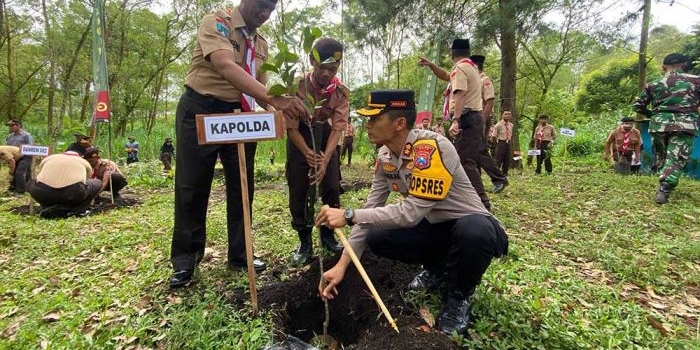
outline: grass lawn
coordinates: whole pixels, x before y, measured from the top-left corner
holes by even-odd
[[[510,236],[510,256],[493,262],[475,296],[475,322],[467,339],[455,339],[473,349],[700,349],[700,182],[684,178],[668,204],[660,207],[652,202],[658,180],[650,176],[621,177],[600,166],[589,166],[585,161],[569,160],[564,171],[558,163],[553,176],[534,176],[531,168],[510,175],[510,184],[502,194],[491,194],[494,214],[506,225]],[[245,290],[248,285],[246,274],[225,269],[226,249],[224,188],[220,179],[215,181],[208,217],[208,247],[198,283],[186,289],[170,291],[166,284],[171,271],[169,257],[173,220],[172,180],[160,178],[157,163],[141,164],[127,172],[131,184],[126,195],[138,198],[141,204],[84,217],[53,221],[15,213],[12,209],[27,204],[28,197],[3,197],[0,202],[0,349],[258,349],[272,342],[272,314],[263,310],[258,318],[251,318],[251,307],[241,308],[230,302],[235,290]],[[287,268],[287,261],[298,240],[290,226],[282,164],[265,165],[263,158],[255,174],[266,182],[257,184],[253,223],[256,250],[272,267],[258,277],[258,286],[284,281],[304,271]],[[370,180],[371,166],[342,167],[344,179],[350,183]],[[362,188],[344,193],[342,203],[350,207],[360,207],[369,190]],[[418,296],[417,304],[431,304],[430,296]],[[7,188],[4,175],[0,187]]]

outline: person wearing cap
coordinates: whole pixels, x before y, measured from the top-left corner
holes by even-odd
[[[511,140],[513,131],[513,124],[510,122],[512,115],[511,111],[503,111],[501,121],[494,126],[493,136],[493,141],[496,145],[493,157],[497,166],[506,177],[510,167],[512,156]]]
[[[698,128],[700,100],[700,77],[683,72],[689,58],[677,52],[664,57],[663,68],[665,74],[661,79],[647,84],[637,98],[633,106],[634,111],[650,119],[649,132],[652,137],[652,148],[655,158],[655,163],[652,169],[659,172],[659,185],[654,202],[658,204],[667,204],[670,193],[678,186],[680,177],[692,153],[694,144],[694,138]]]
[[[346,129],[344,133],[344,138],[342,147],[341,152],[341,157],[345,157],[347,154],[347,167],[351,166],[352,157],[355,135],[356,130],[352,122],[348,121]]]
[[[639,130],[634,127],[634,118],[626,116],[621,119],[621,124],[614,130],[610,133],[605,143],[604,154],[604,159],[610,161],[614,164],[620,164],[615,166],[615,170],[624,174],[629,174],[631,171],[631,166],[638,162],[638,158],[641,152],[641,134]]]
[[[257,103],[261,108],[281,110],[292,117],[307,115],[308,111],[298,97],[268,95],[267,75],[260,69],[268,57],[268,43],[259,33],[258,28],[269,19],[276,6],[277,0],[241,0],[240,4],[232,9],[219,11],[205,15],[199,25],[190,65],[185,80],[185,91],[180,98],[176,112],[177,148],[176,161],[179,166],[175,176],[175,209],[171,259],[173,270],[169,283],[171,287],[187,286],[192,280],[193,273],[203,257],[206,239],[206,214],[216,160],[218,155],[224,167],[227,197],[228,266],[233,269],[246,269],[246,261],[244,227],[237,145],[233,144],[209,145],[198,145],[195,115],[200,114],[231,113],[237,110],[253,112]],[[249,203],[251,208],[254,194],[254,161],[257,143],[249,142],[245,144],[245,158],[247,167]],[[252,263],[258,272],[267,266],[261,260],[257,259]]]
[[[15,170],[10,182],[10,186],[9,190],[17,194],[24,194],[27,189],[27,183],[31,178],[31,170],[33,157],[23,155],[15,163]],[[9,134],[6,140],[6,145],[18,147],[21,150],[22,145],[33,145],[34,143],[32,135],[22,129],[22,123],[18,120],[9,120],[6,124],[9,128]]]
[[[292,219],[291,224],[293,229],[297,231],[300,242],[298,249],[292,254],[292,265],[301,266],[310,262],[312,255],[312,229],[314,225],[313,209],[314,203],[307,203],[316,197],[314,186],[320,184],[320,194],[323,204],[336,208],[340,208],[340,177],[338,155],[335,149],[343,130],[347,128],[349,111],[349,90],[337,77],[343,54],[343,46],[337,40],[330,38],[321,38],[315,41],[313,48],[318,54],[319,63],[312,55],[308,56],[313,69],[300,81],[297,96],[302,100],[306,100],[309,93],[315,101],[307,101],[313,105],[318,101],[324,101],[320,108],[316,108],[310,119],[286,117],[287,136],[287,163],[286,176],[289,189],[289,205]],[[333,231],[322,226],[320,233],[323,246],[333,252],[342,252],[342,246],[336,241]],[[317,142],[315,153],[313,141]]]
[[[119,191],[125,187],[128,183],[125,177],[121,172],[117,164],[111,160],[100,157],[100,151],[98,148],[90,147],[86,151],[83,157],[91,166],[93,170],[92,178],[102,179],[106,173],[108,175],[111,173],[111,177],[108,177],[108,181],[111,181],[111,185],[108,183],[102,190],[107,191],[111,189],[113,198],[117,200],[121,198]]]
[[[43,159],[39,166],[39,171],[37,177],[28,183],[28,192],[41,206],[40,216],[46,218],[55,218],[73,216],[84,216],[88,214],[91,202],[100,192],[108,186],[109,177],[106,173],[100,178],[93,178],[93,170],[89,163],[76,152],[68,151],[61,154],[54,154]]]
[[[92,147],[91,142],[92,137],[79,133],[75,133],[72,135],[76,138],[76,142],[70,144],[66,151],[72,151],[76,152],[82,156],[84,155],[87,148]]]
[[[479,71],[480,79],[482,83],[482,92],[483,110],[484,126],[485,138],[488,138],[488,132],[493,124],[492,123],[492,115],[495,98],[494,86],[491,79],[484,71],[485,56],[481,55],[471,55],[470,58],[477,66]]]
[[[172,160],[175,154],[175,149],[172,143],[172,138],[166,138],[160,149],[160,159],[164,167],[163,171],[164,175],[169,174],[172,169]]]
[[[446,283],[446,295],[437,324],[440,330],[448,334],[457,333],[465,337],[469,316],[470,299],[492,259],[507,254],[508,238],[502,224],[484,207],[465,173],[453,144],[445,137],[426,130],[411,130],[416,118],[414,95],[412,90],[379,90],[371,92],[367,107],[358,111],[360,115],[368,117],[367,132],[370,142],[380,145],[370,192],[362,209],[323,207],[316,219],[316,224],[334,229],[352,225],[349,243],[359,258],[367,246],[377,255],[413,264],[420,263],[426,268],[408,286],[409,290],[436,289]],[[332,299],[337,293],[351,260],[345,251],[336,265],[322,275],[328,285],[318,293],[325,299]],[[386,204],[391,192],[398,192],[405,198],[396,204]]]
[[[138,151],[139,143],[136,141],[134,136],[129,136],[128,138],[128,142],[124,143],[125,148],[125,152],[127,153],[126,159],[126,163],[129,164],[136,162],[138,162]]]
[[[539,123],[535,130],[535,148],[539,150],[540,154],[537,157],[537,161],[535,173],[541,175],[542,165],[544,163],[545,170],[548,175],[551,175],[553,168],[551,160],[551,150],[555,141],[557,136],[556,131],[553,125],[549,124],[549,115],[543,114],[539,116]]]
[[[485,207],[490,210],[490,202],[481,178],[480,168],[492,166],[496,172],[495,163],[491,157],[483,158],[481,153],[487,148],[484,133],[482,84],[477,65],[470,58],[470,48],[468,39],[454,39],[451,48],[451,57],[454,64],[449,72],[423,57],[420,57],[418,64],[429,68],[438,78],[449,82],[445,92],[445,99],[443,109],[443,117],[452,121],[448,132],[450,136],[454,138],[454,143],[465,171]],[[494,182],[494,192],[499,192],[508,184],[504,177],[501,182]],[[484,162],[480,167],[479,160]]]

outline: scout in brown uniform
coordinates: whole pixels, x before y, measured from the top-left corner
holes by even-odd
[[[355,134],[355,128],[350,121],[348,121],[346,131],[345,129],[343,145],[341,152],[343,158],[347,153],[347,166],[351,165]]]
[[[92,137],[79,133],[75,133],[73,134],[76,139],[75,143],[70,144],[66,151],[72,151],[76,152],[82,156],[84,155],[87,148],[92,147],[91,143]]]
[[[309,263],[312,253],[313,203],[307,202],[314,199],[315,195],[308,196],[309,192],[316,190],[312,186],[320,184],[320,194],[323,203],[334,208],[340,208],[340,181],[338,155],[335,148],[339,141],[342,131],[346,129],[349,111],[349,91],[336,76],[343,54],[343,47],[337,40],[322,37],[315,42],[313,47],[318,53],[319,63],[310,55],[310,62],[314,69],[300,81],[297,97],[305,100],[308,93],[317,101],[325,100],[320,108],[315,109],[312,119],[302,118],[287,118],[287,167],[286,175],[289,188],[289,205],[292,218],[292,226],[298,233],[300,245],[292,256],[292,263],[297,266]],[[323,226],[320,231],[324,247],[335,252],[340,252],[342,248],[335,239],[333,231]],[[310,171],[317,166],[317,172],[310,178]],[[315,154],[312,140],[312,133],[317,146]]]
[[[488,132],[493,124],[492,121],[492,115],[495,97],[495,93],[493,83],[489,76],[487,76],[483,70],[485,60],[485,56],[481,55],[471,55],[470,58],[477,66],[479,70],[479,73],[482,84],[483,115],[484,119],[484,133],[486,139],[488,139]]]
[[[126,179],[115,162],[108,159],[100,158],[99,149],[91,147],[87,149],[83,158],[86,159],[93,169],[93,178],[101,179],[107,173],[111,172],[111,178],[108,176],[111,180],[111,187],[109,183],[103,190],[107,191],[111,188],[113,197],[118,200],[120,197],[119,191],[125,187],[128,183]]]
[[[551,149],[556,138],[556,132],[553,126],[548,123],[549,117],[544,114],[539,116],[539,124],[535,131],[535,145],[536,149],[540,150],[540,154],[537,157],[537,161],[536,174],[541,174],[542,163],[544,162],[546,174],[552,174]]]
[[[6,162],[8,166],[9,170],[9,174],[11,178],[14,176],[17,161],[21,158],[20,148],[15,146],[0,146],[0,159]]]
[[[512,158],[511,141],[513,125],[510,121],[512,115],[510,111],[503,111],[501,121],[495,125],[493,139],[496,145],[494,156],[497,165],[501,170],[506,177],[510,167],[510,163]]]
[[[422,263],[426,269],[409,284],[408,289],[434,289],[447,282],[447,294],[438,322],[439,329],[448,334],[457,333],[465,336],[469,317],[469,300],[492,259],[507,253],[508,238],[500,222],[485,209],[459,162],[456,149],[447,138],[426,130],[411,130],[416,115],[413,90],[380,90],[371,92],[368,108],[357,111],[361,115],[370,117],[367,126],[368,137],[371,142],[382,146],[379,150],[371,190],[363,209],[339,209],[324,207],[317,217],[316,224],[336,228],[354,224],[349,242],[359,257],[367,245],[375,254],[409,263]],[[332,299],[338,292],[336,287],[340,284],[351,260],[345,251],[338,263],[324,274],[328,286],[319,292],[323,298]],[[396,204],[385,204],[392,191],[400,193],[406,198]]]
[[[615,166],[616,172],[620,172],[625,174],[629,174],[631,170],[631,165],[638,162],[641,149],[641,132],[634,127],[634,118],[630,117],[623,117],[621,120],[621,125],[609,134],[605,144],[604,155],[604,159],[609,160],[615,164],[620,164]]]
[[[89,208],[91,201],[108,185],[109,177],[106,172],[100,180],[92,178],[93,170],[89,163],[76,152],[68,151],[62,154],[56,154],[45,157],[39,165],[40,169],[36,179],[29,180],[28,191],[33,198],[41,205],[42,209],[40,216],[47,218],[65,217],[74,215],[83,216],[89,214]]]
[[[307,113],[301,101],[295,97],[274,97],[267,94],[266,75],[259,71],[268,56],[268,43],[256,30],[269,18],[276,5],[276,0],[242,0],[239,6],[229,11],[221,11],[204,16],[199,27],[191,63],[185,81],[185,91],[181,97],[176,112],[177,149],[176,156],[178,167],[175,178],[175,210],[171,260],[174,272],[170,280],[170,286],[175,287],[186,285],[192,280],[193,272],[203,256],[206,238],[206,213],[215,164],[218,154],[224,167],[227,197],[228,265],[232,268],[244,268],[246,264],[243,216],[237,148],[235,144],[198,146],[195,118],[195,114],[230,113],[238,109],[253,111],[256,103],[264,108],[271,106],[292,116],[303,115]],[[245,153],[248,179],[249,203],[252,204],[254,189],[254,159],[257,143],[245,143]],[[258,271],[265,268],[265,264],[257,259],[253,264]]]
[[[439,78],[449,82],[445,94],[445,102],[443,108],[443,117],[452,121],[449,131],[450,136],[455,138],[454,143],[465,171],[485,207],[490,210],[490,202],[483,185],[479,168],[478,161],[480,154],[486,147],[486,141],[484,137],[484,125],[482,113],[483,106],[482,93],[482,85],[476,64],[469,59],[469,39],[455,39],[452,44],[451,55],[454,65],[450,72],[445,70],[423,57],[419,60],[418,64],[429,68]],[[505,186],[505,182],[500,186],[500,190]]]

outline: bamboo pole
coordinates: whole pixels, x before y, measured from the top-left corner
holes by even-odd
[[[114,199],[113,186],[113,178],[112,176],[113,172],[108,170],[107,169],[109,176],[109,188],[110,192],[111,204],[114,205],[115,203]]]
[[[384,304],[381,298],[372,283],[354,251],[347,240],[342,230],[336,227],[335,233],[338,237],[342,243],[344,247],[361,276],[384,315],[387,319],[394,330],[399,333],[396,323],[389,311]]]
[[[248,189],[247,172],[244,143],[239,141],[237,144],[241,188],[244,225],[246,254],[248,274],[250,292],[253,309],[253,316],[257,318],[258,310],[258,305],[256,285],[256,273],[253,264],[254,258],[253,254],[252,233],[252,226],[250,214],[249,197]]]

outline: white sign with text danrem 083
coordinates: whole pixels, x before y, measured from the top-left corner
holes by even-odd
[[[46,146],[28,145],[22,145],[21,148],[21,154],[24,156],[48,156],[50,153],[50,147]]]
[[[250,142],[275,139],[280,139],[283,135],[283,127],[282,114],[279,112],[264,112],[225,114],[197,115],[197,122],[198,144],[219,144],[243,142]]]
[[[533,155],[537,156],[535,155],[540,155],[541,153],[542,152],[538,149],[530,149],[532,150],[528,150],[527,154],[531,156]]]
[[[575,130],[564,128],[560,128],[560,134],[564,136],[573,137],[575,136]]]

